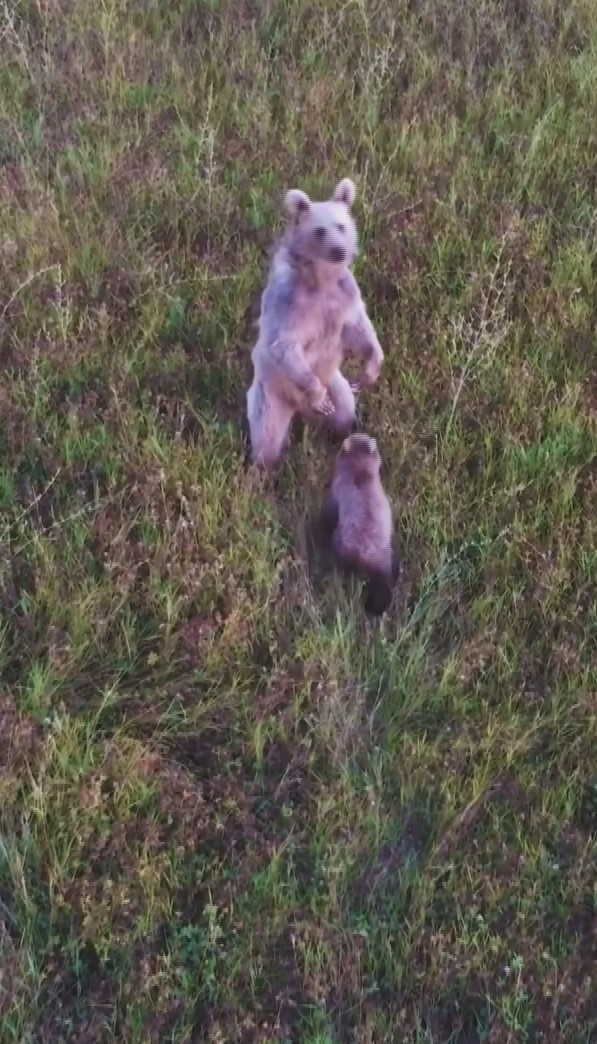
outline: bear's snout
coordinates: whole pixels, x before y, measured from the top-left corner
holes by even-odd
[[[330,249],[329,254],[330,260],[334,263],[340,263],[346,261],[346,252],[344,248],[338,246],[334,246]]]

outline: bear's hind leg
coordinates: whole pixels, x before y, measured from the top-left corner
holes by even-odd
[[[280,462],[286,446],[289,431],[294,412],[293,408],[267,391],[261,381],[255,379],[247,394],[247,416],[249,425],[252,463],[272,471]]]
[[[356,421],[356,402],[354,394],[348,381],[338,369],[332,378],[328,386],[328,394],[334,405],[335,409],[334,414],[325,419],[339,435],[345,436],[350,433]]]

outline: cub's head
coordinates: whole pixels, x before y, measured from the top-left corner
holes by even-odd
[[[291,189],[285,197],[285,208],[289,219],[288,234],[293,251],[306,259],[346,269],[352,263],[357,251],[357,231],[351,212],[356,193],[354,183],[346,177],[337,186],[330,200],[323,202],[314,202],[300,189]]]
[[[349,472],[358,486],[360,481],[373,477],[379,474],[381,467],[381,458],[375,438],[362,433],[355,433],[344,439],[338,457],[337,466],[345,472]]]

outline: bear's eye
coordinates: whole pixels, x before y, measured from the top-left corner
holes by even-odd
[[[347,230],[346,229],[344,224],[338,223],[337,225],[336,223],[336,228],[339,232],[343,233]]]
[[[324,227],[319,226],[315,228],[314,233],[317,239],[321,240],[325,237],[326,231]]]

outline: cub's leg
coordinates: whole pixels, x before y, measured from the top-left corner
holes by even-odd
[[[334,413],[325,419],[339,435],[348,435],[356,421],[356,403],[355,396],[348,381],[338,369],[332,378],[328,386],[328,395],[334,406]]]
[[[327,542],[331,542],[338,524],[339,516],[339,509],[338,504],[330,488],[326,492],[323,499],[320,514],[320,524],[323,536]]]
[[[364,597],[363,601],[365,610],[372,615],[378,616],[382,616],[391,605],[393,594],[393,582],[392,575],[382,571],[375,571],[370,574],[364,588]]]
[[[269,470],[273,470],[280,462],[285,451],[287,439],[294,412],[293,408],[266,389],[261,381],[255,378],[247,394],[247,416],[249,424],[252,462]]]

